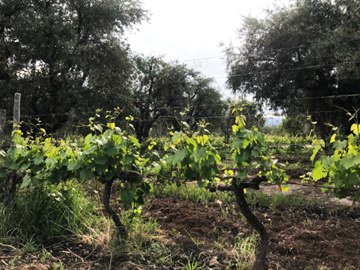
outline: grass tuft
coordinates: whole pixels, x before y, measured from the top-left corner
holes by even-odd
[[[209,203],[214,202],[218,200],[229,202],[233,202],[234,200],[232,194],[224,192],[211,192],[207,190],[207,189],[203,187],[199,187],[196,182],[190,182],[181,185],[177,185],[174,183],[169,184],[162,188],[155,189],[153,194],[157,198],[175,198],[183,200],[186,200],[201,204],[206,206]]]
[[[49,244],[57,242],[70,236],[83,234],[88,231],[89,224],[94,223],[94,204],[87,200],[79,184],[70,182],[56,186],[52,185],[19,191],[14,204],[11,208],[6,208],[0,204],[0,218],[2,221],[0,225],[0,238],[2,241],[16,243],[26,249],[28,245],[32,246],[33,241],[39,244]]]
[[[240,270],[251,269],[255,260],[255,254],[256,236],[254,235],[250,235],[252,236],[246,237],[238,236],[237,241],[233,248],[231,252],[236,259],[237,263],[237,269]]]

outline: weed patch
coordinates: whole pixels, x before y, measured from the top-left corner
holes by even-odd
[[[3,221],[0,226],[0,238],[15,243],[22,245],[22,249],[31,250],[35,248],[34,242],[40,244],[51,244],[72,235],[79,235],[88,232],[88,226],[95,221],[94,211],[95,207],[93,203],[86,199],[79,184],[69,182],[68,184],[61,184],[57,186],[52,185],[30,189],[20,191],[13,205],[9,208],[5,208],[4,206],[0,206],[0,219]]]

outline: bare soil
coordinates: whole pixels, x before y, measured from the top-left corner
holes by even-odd
[[[239,237],[251,236],[253,232],[236,210],[234,204],[218,203],[211,203],[205,206],[188,201],[167,198],[153,200],[144,207],[143,215],[145,219],[152,217],[158,221],[160,228],[157,241],[167,249],[171,258],[167,260],[170,264],[159,264],[159,257],[164,255],[146,253],[142,254],[128,253],[107,254],[95,247],[71,241],[67,243],[61,243],[48,248],[52,255],[43,263],[40,255],[22,254],[7,245],[0,245],[0,269],[31,269],[35,270],[56,269],[55,264],[61,262],[65,269],[183,269],[189,258],[197,259],[199,269],[236,269],[236,258],[231,251]],[[336,207],[330,205],[325,207],[317,207],[308,208],[299,206],[295,209],[287,209],[283,207],[273,208],[257,208],[253,211],[263,222],[269,234],[269,259],[270,269],[319,269],[323,270],[338,269],[360,269],[360,211],[359,207],[351,208],[342,206]],[[315,196],[316,192],[305,192],[304,199],[308,196]],[[222,243],[224,248],[220,248],[214,243]]]
[[[360,269],[360,211],[356,210],[348,213],[345,209],[331,212],[327,209],[320,208],[312,209],[298,209],[291,211],[284,209],[258,209],[254,212],[264,223],[269,234],[270,242],[270,250],[269,259],[271,269],[346,269]],[[166,199],[161,200],[155,200],[146,214],[156,217],[164,230],[168,232],[174,229],[181,232],[180,236],[173,238],[174,242],[183,249],[183,253],[197,252],[209,252],[209,257],[214,254],[207,249],[215,239],[232,244],[238,235],[250,235],[252,231],[239,215],[233,213],[225,219],[219,204],[211,204],[208,208],[186,201]],[[219,259],[217,269],[224,269],[234,262],[224,254],[215,254]],[[193,244],[188,238],[196,238],[204,241],[200,247]]]

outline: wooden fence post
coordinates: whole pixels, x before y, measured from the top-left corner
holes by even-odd
[[[21,94],[19,93],[15,93],[14,101],[13,116],[14,123],[13,125],[13,129],[20,129],[20,110],[21,98]]]
[[[4,179],[1,179],[0,184],[0,202],[1,202],[7,207],[9,207],[14,201],[16,190],[17,184],[21,182],[22,178],[21,177],[17,172],[11,171],[7,171],[5,176]],[[20,128],[20,108],[21,94],[19,93],[15,93],[14,101],[13,114],[13,130],[19,130]],[[11,143],[11,146],[14,147],[13,143]]]
[[[2,138],[3,137],[5,124],[6,120],[6,110],[0,110],[0,142]]]

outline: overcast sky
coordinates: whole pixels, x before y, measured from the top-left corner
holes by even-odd
[[[133,31],[128,34],[128,40],[133,50],[138,53],[141,53],[147,56],[164,56],[167,61],[179,60],[181,62],[186,64],[190,67],[195,67],[205,75],[209,77],[214,77],[216,81],[216,86],[224,96],[231,96],[231,91],[226,89],[226,67],[223,50],[219,43],[223,43],[227,45],[231,42],[236,42],[236,31],[241,25],[242,17],[250,15],[259,18],[265,15],[264,9],[272,7],[274,3],[286,2],[286,0],[182,0],[142,0],[143,6],[150,14],[150,19],[149,23],[144,22],[139,26],[137,31]]]

